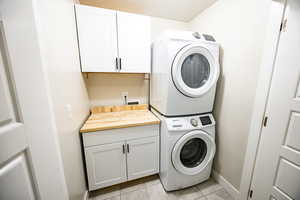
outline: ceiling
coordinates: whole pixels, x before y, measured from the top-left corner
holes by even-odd
[[[81,4],[89,5],[94,6],[124,11],[141,14],[152,16],[159,17],[181,21],[188,22],[209,6],[213,4],[217,0],[79,0]]]

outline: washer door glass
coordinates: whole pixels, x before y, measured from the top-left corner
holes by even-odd
[[[190,44],[181,49],[175,57],[172,66],[172,79],[174,83],[176,88],[183,94],[189,97],[196,98],[201,96],[210,90],[215,84],[219,76],[219,63],[217,59],[215,59],[209,50],[199,45],[195,44]]]
[[[182,79],[185,84],[191,88],[199,88],[205,84],[209,78],[210,72],[210,65],[206,57],[201,54],[197,53],[193,54],[192,54],[185,58],[185,59],[182,65],[181,72]]]
[[[215,153],[215,148],[216,150],[214,139],[210,135],[205,132],[201,130],[194,130],[184,135],[178,140],[174,146],[172,153],[172,162],[175,169],[183,174],[188,175],[194,175],[199,173],[205,169],[212,161]]]
[[[180,159],[182,163],[185,167],[192,168],[196,167],[201,164],[205,157],[207,153],[207,146],[205,142],[202,139],[198,138],[195,138],[188,140],[183,146],[180,153]]]

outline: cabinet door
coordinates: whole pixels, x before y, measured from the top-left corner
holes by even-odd
[[[121,68],[120,72],[135,73],[150,73],[150,53],[151,37],[150,39],[151,33],[151,24],[150,17],[133,14],[122,12],[117,12],[118,34],[119,57],[121,58]]]
[[[123,182],[127,180],[126,173],[126,155],[123,148],[124,142],[115,142],[117,143],[107,144],[85,148],[86,164],[88,179],[89,191],[93,190],[116,184]]]
[[[116,58],[118,57],[117,44],[116,12],[117,11],[111,10],[98,8],[87,6],[80,5],[76,5],[76,15],[78,32],[78,36],[80,53],[82,72],[116,72]]]
[[[157,173],[158,173],[159,167],[159,142],[158,137],[149,137],[147,138],[138,139],[132,140],[128,140],[127,143],[127,164],[128,176],[128,180],[131,180],[150,175]]]

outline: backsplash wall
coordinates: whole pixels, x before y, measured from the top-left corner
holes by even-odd
[[[85,81],[91,106],[104,105],[120,105],[124,103],[122,96],[122,92],[128,92],[128,100],[138,100],[142,103],[148,103],[149,80],[144,77],[148,76],[144,74],[133,74],[111,73],[89,73],[87,77],[85,75]]]

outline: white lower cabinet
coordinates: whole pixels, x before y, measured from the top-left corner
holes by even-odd
[[[149,137],[147,138],[131,140],[127,141],[127,164],[128,180],[132,180],[135,179],[149,175],[154,174],[158,172],[159,160],[159,154],[158,149],[159,151],[159,146],[158,137]]]
[[[126,171],[126,159],[125,150],[123,154],[124,143],[120,143],[116,142],[117,143],[101,145],[90,147],[85,149],[86,160],[86,164],[88,177],[89,187],[90,190],[94,190],[100,188],[123,182],[127,180]]]
[[[153,126],[127,128],[104,131],[100,131],[92,133],[87,133],[83,134],[83,139],[84,147],[89,190],[90,191],[113,185],[146,176],[158,173],[159,169],[159,132],[158,125]],[[103,143],[99,142],[94,141],[103,141]]]

